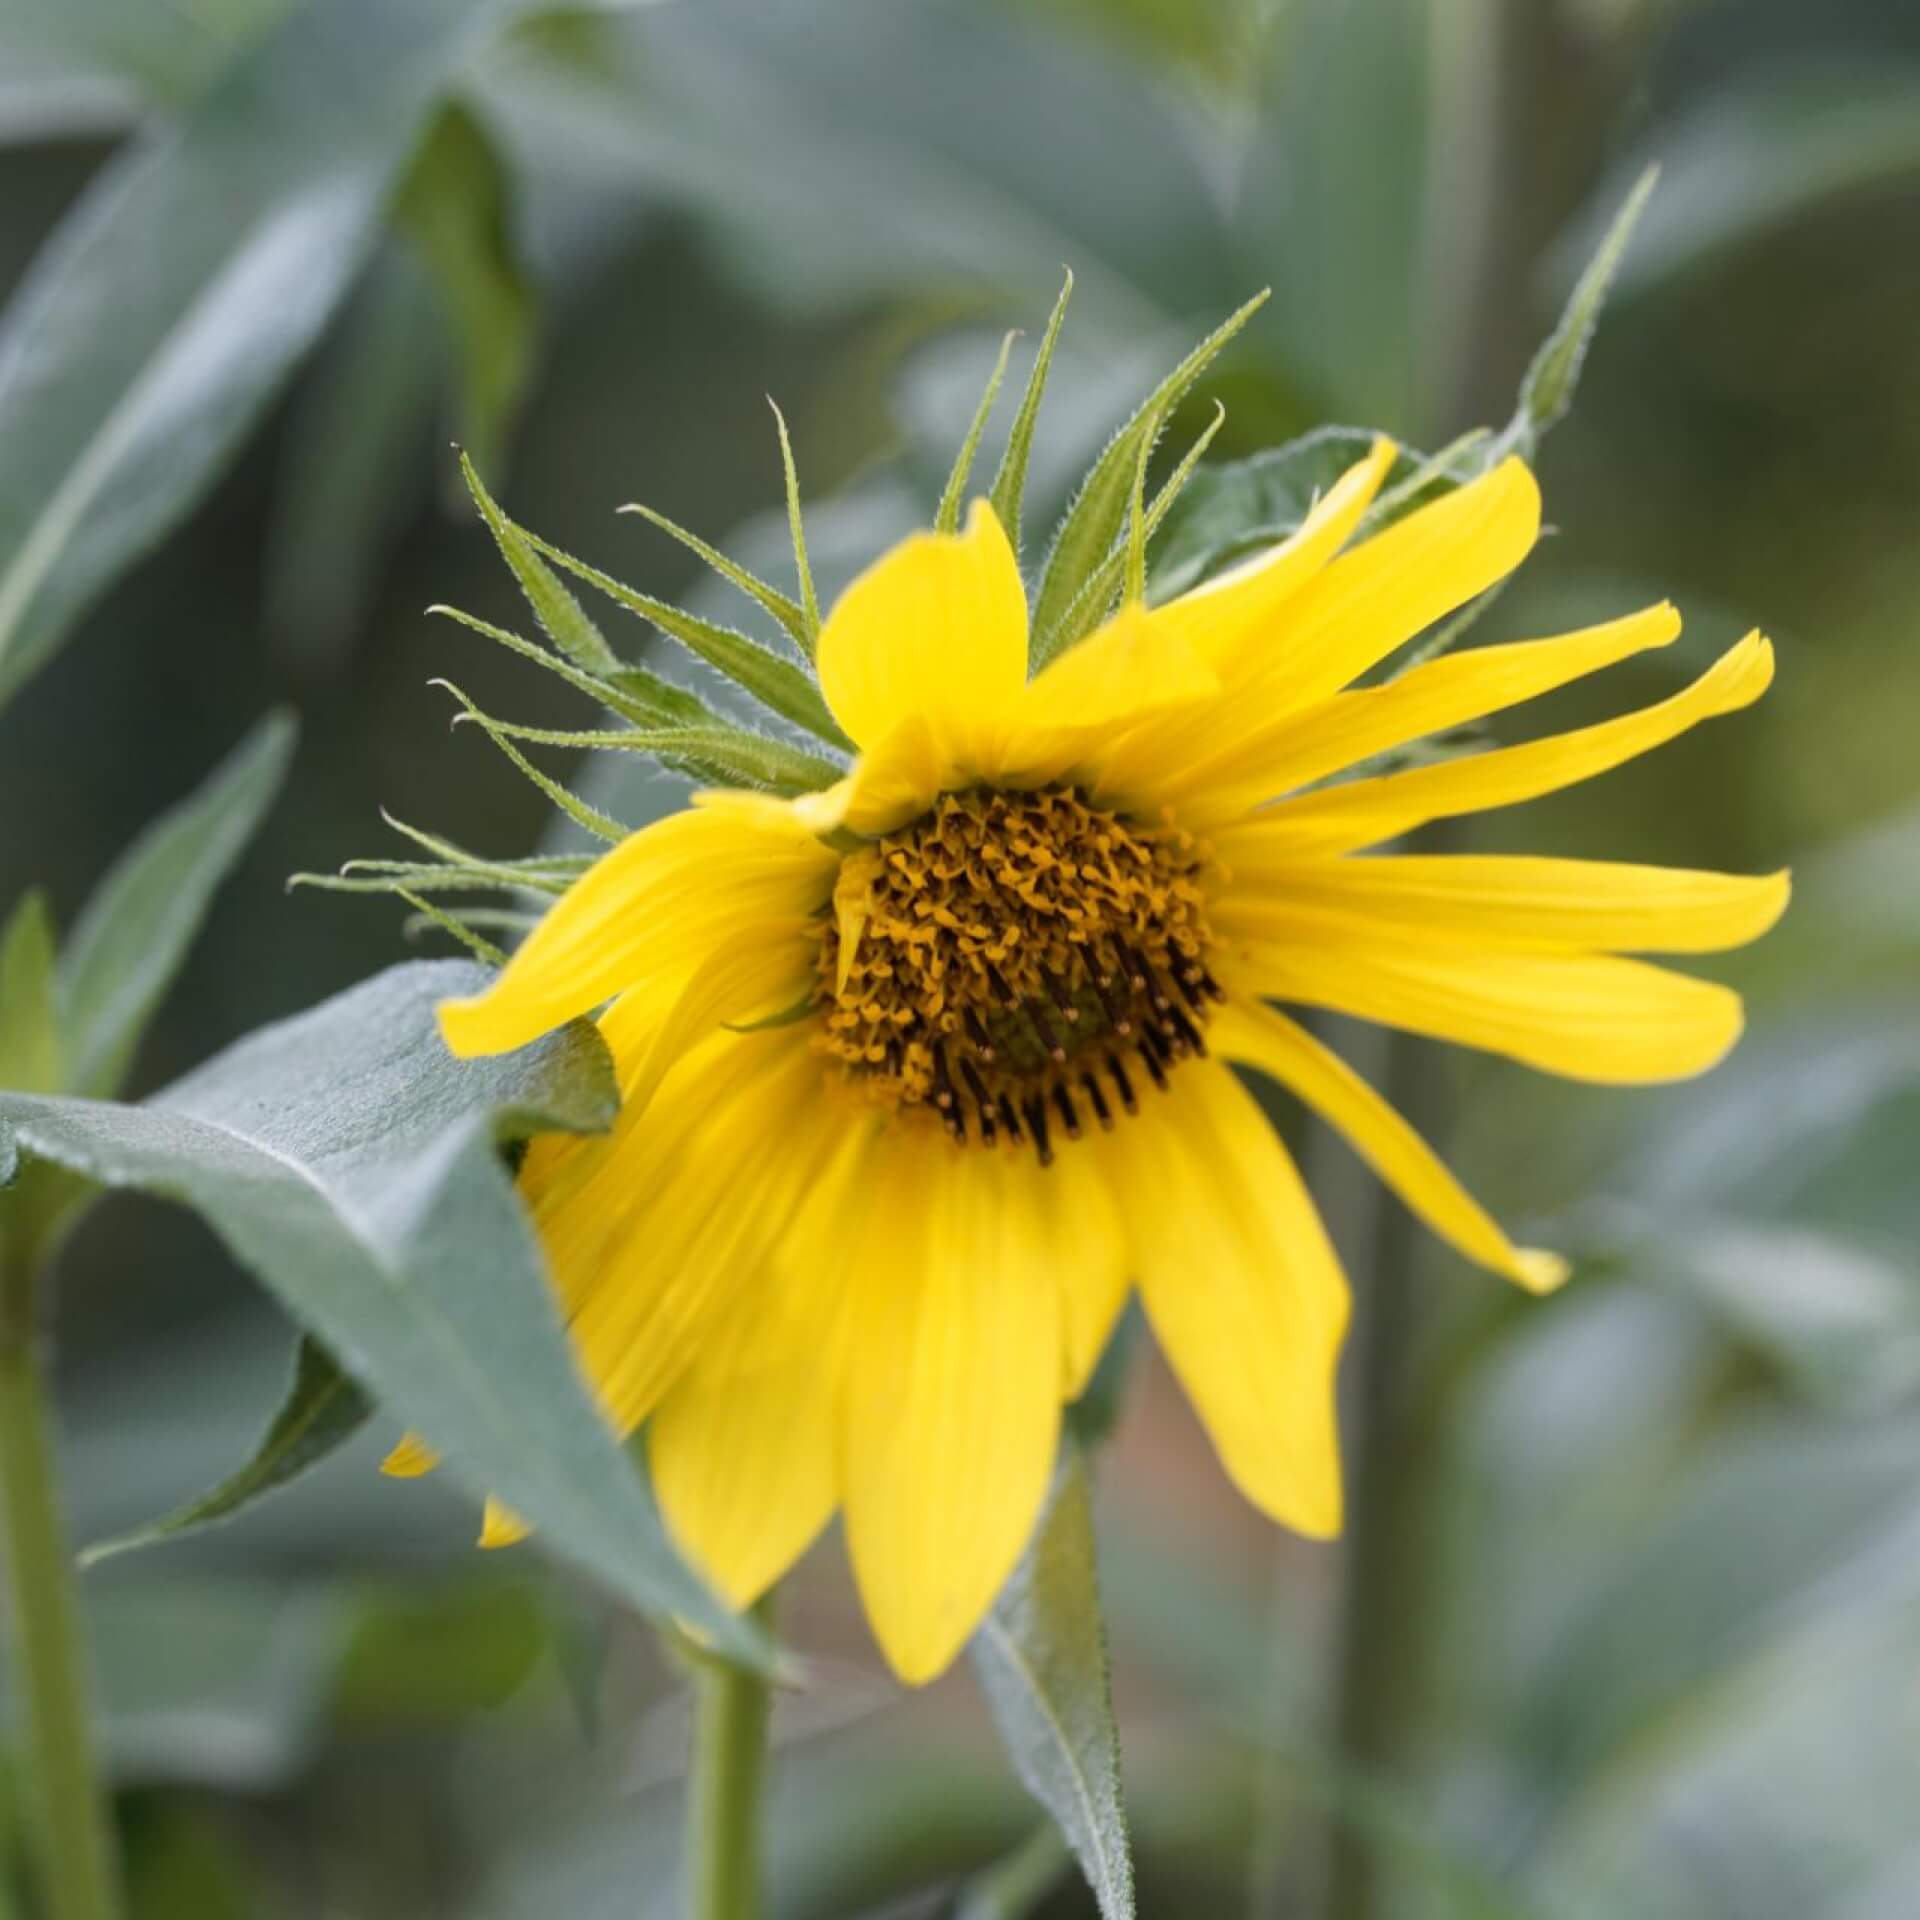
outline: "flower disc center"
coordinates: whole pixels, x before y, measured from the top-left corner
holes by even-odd
[[[1205,967],[1208,938],[1200,878],[1205,851],[1178,827],[1145,825],[1092,805],[1068,788],[1023,792],[980,790],[942,796],[932,813],[845,861],[822,932],[819,980],[825,1018],[820,1044],[881,1102],[936,1114],[957,1142],[1030,1141],[1047,1164],[1055,1128],[1078,1138],[1086,1116],[1111,1125],[1114,1107],[1136,1110],[1135,1071],[1162,1087],[1174,1061],[1205,1050],[1200,1028],[1220,990]]]

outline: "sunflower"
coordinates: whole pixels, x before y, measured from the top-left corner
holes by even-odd
[[[1165,605],[1131,595],[1107,623],[1034,674],[1021,567],[991,504],[895,546],[847,589],[817,631],[818,688],[859,756],[835,786],[794,797],[716,790],[611,848],[549,910],[485,992],[441,1007],[446,1042],[463,1057],[507,1051],[596,1008],[624,1096],[610,1136],[536,1140],[519,1175],[584,1369],[620,1431],[640,1430],[669,1530],[723,1596],[744,1607],[772,1585],[838,1512],[875,1637],[902,1679],[921,1683],[948,1666],[1018,1560],[1044,1500],[1067,1406],[1084,1389],[1133,1287],[1229,1476],[1259,1510],[1309,1537],[1335,1534],[1343,1505],[1333,1390],[1349,1292],[1313,1201],[1241,1074],[1274,1080],[1345,1136],[1417,1216],[1469,1259],[1536,1293],[1565,1275],[1553,1254],[1516,1246],[1377,1091],[1279,1005],[1332,1010],[1602,1084],[1670,1081],[1712,1067],[1742,1028],[1730,989],[1623,955],[1714,952],[1754,939],[1783,911],[1788,880],[1566,859],[1377,851],[1427,822],[1514,804],[1591,777],[1761,695],[1773,672],[1769,643],[1751,634],[1673,697],[1598,725],[1468,757],[1397,764],[1394,752],[1673,641],[1681,621],[1665,604],[1577,632],[1433,659],[1381,684],[1354,685],[1404,643],[1499,583],[1528,554],[1541,524],[1536,481],[1517,457],[1355,543],[1396,451],[1383,439],[1333,485],[1291,537]],[[417,1471],[429,1456],[409,1441],[390,1464]],[[493,1509],[489,1540],[520,1531]]]

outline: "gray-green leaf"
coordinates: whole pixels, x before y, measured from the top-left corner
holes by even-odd
[[[1088,1478],[1080,1451],[1069,1443],[1033,1543],[971,1644],[974,1664],[1003,1741],[1023,1783],[1048,1811],[1072,1847],[1098,1899],[1102,1920],[1132,1920],[1135,1911],[1133,1874],[1121,1788],[1119,1744],[1111,1707],[1104,1623],[1099,1608]]]
[[[68,1091],[104,1099],[119,1090],[146,1024],[174,977],[220,883],[235,864],[278,791],[298,734],[290,715],[269,715],[194,793],[147,827],[109,872],[83,909],[60,960],[59,993],[69,1056],[63,1085]]]
[[[260,1498],[288,1484],[327,1457],[360,1429],[372,1412],[372,1402],[315,1339],[302,1338],[285,1398],[250,1459],[210,1490],[153,1521],[87,1548],[80,1558],[85,1566],[122,1552],[163,1542],[231,1518]]]
[[[735,1657],[764,1665],[766,1637],[716,1601],[671,1552],[649,1495],[586,1393],[553,1305],[534,1238],[495,1145],[536,1131],[609,1125],[617,1102],[605,1044],[581,1021],[504,1058],[454,1061],[435,1029],[435,1003],[480,989],[489,974],[467,961],[401,965],[301,1015],[252,1035],[142,1106],[0,1094],[0,1182],[21,1156],[53,1161],[104,1185],[134,1187],[191,1205],[359,1383],[429,1439],[471,1491],[496,1493],[562,1551],[642,1610],[692,1621]]]
[[[517,0],[336,0],[299,8],[231,65],[180,120],[154,125],[106,165],[42,253],[0,322],[0,444],[8,449],[0,502],[0,703],[54,651],[76,618],[123,569],[180,521],[213,480],[292,365],[317,336],[362,263],[423,117],[458,63],[486,31],[515,14]]]

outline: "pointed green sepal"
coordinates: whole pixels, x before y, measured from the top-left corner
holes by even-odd
[[[941,534],[953,534],[958,530],[962,497],[971,474],[980,443],[1004,378],[1012,346],[1017,334],[1010,331],[1003,338],[997,360],[955,460],[936,511],[934,531]]]
[[[817,685],[801,667],[736,629],[694,615],[627,585],[543,540],[531,536],[534,545],[554,563],[649,622],[755,698],[770,711],[835,746],[851,751],[852,745],[833,718]],[[718,724],[710,710],[699,724]]]
[[[570,591],[539,558],[527,533],[505,515],[486,490],[472,461],[463,450],[459,458],[467,486],[543,632],[577,666],[591,673],[604,674],[618,670],[623,664]]]
[[[780,407],[769,397],[769,404],[776,420],[782,456],[786,501],[805,631],[800,643],[810,661],[816,652],[820,622],[820,613],[806,543],[797,471],[786,421]]]
[[[989,500],[1018,558],[1021,553],[1023,500],[1033,437],[1054,353],[1074,284],[1074,276],[1069,268],[1053,308],[989,494]]]
[[[540,770],[522,754],[501,724],[482,711],[464,692],[452,683],[441,679],[433,683],[444,687],[459,700],[471,720],[482,728],[512,764],[573,821],[595,837],[612,844],[626,839],[630,829],[580,798]]]
[[[800,647],[808,648],[809,638],[805,614],[798,602],[758,577],[712,545],[655,510],[641,503],[628,503],[618,511],[639,515],[691,550],[713,570],[765,609]]]
[[[1036,671],[1091,631],[1092,622],[1076,626],[1069,616],[1073,608],[1086,606],[1085,586],[1113,552],[1122,532],[1135,468],[1144,442],[1150,447],[1161,426],[1190,387],[1268,298],[1265,290],[1234,313],[1175,368],[1112,439],[1081,486],[1055,536],[1034,607],[1031,665]]]

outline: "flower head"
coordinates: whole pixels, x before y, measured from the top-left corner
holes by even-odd
[[[445,1037],[458,1054],[502,1052],[598,1008],[625,1102],[609,1138],[537,1141],[520,1176],[587,1374],[621,1430],[644,1427],[657,1493],[673,1534],[724,1595],[744,1605],[780,1576],[838,1509],[876,1636],[903,1678],[924,1681],[951,1661],[1017,1560],[1040,1508],[1062,1428],[1133,1287],[1231,1477],[1262,1512],[1315,1537],[1341,1525],[1333,1378],[1349,1309],[1342,1273],[1301,1178],[1236,1069],[1272,1077],[1343,1132],[1412,1210],[1468,1258],[1535,1292],[1563,1277],[1555,1256],[1515,1246],[1377,1092],[1276,1003],[1344,1012],[1598,1083],[1669,1081],[1712,1066],[1741,1029],[1733,992],[1625,954],[1710,952],[1754,939],[1783,910],[1787,881],[1572,860],[1378,851],[1427,821],[1509,805],[1591,777],[1761,694],[1773,670],[1767,641],[1751,635],[1672,698],[1596,726],[1470,757],[1400,765],[1381,757],[1674,640],[1680,620],[1665,604],[1565,636],[1475,649],[1357,687],[1394,650],[1507,576],[1537,538],[1539,493],[1518,459],[1359,539],[1395,450],[1377,442],[1287,539],[1164,606],[1131,597],[1091,635],[1030,675],[1028,597],[1007,531],[984,500],[954,530],[910,537],[853,582],[817,632],[818,688],[858,755],[836,785],[794,797],[720,790],[614,846],[558,899],[484,994],[442,1008]]]

